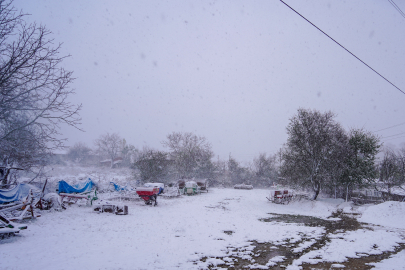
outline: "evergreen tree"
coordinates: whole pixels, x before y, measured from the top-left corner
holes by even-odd
[[[345,161],[345,169],[341,177],[341,183],[346,189],[346,199],[347,199],[350,187],[356,186],[360,187],[364,186],[373,181],[377,178],[378,172],[375,162],[378,153],[381,146],[378,137],[361,129],[351,129],[349,136],[349,144]]]

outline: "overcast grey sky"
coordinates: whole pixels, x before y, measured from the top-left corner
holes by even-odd
[[[216,156],[225,159],[230,154],[241,162],[250,161],[261,152],[275,153],[286,140],[286,126],[299,107],[335,112],[338,120],[345,129],[365,127],[369,132],[405,123],[405,95],[400,92],[337,45],[279,1],[275,0],[259,1],[139,1],[125,0],[107,1],[97,0],[75,1],[51,0],[14,0],[15,7],[31,14],[26,20],[43,24],[54,33],[55,42],[64,42],[61,54],[72,54],[63,64],[66,69],[74,71],[76,95],[70,100],[83,104],[82,116],[84,133],[71,128],[63,128],[63,132],[69,139],[69,145],[82,141],[93,147],[93,140],[105,132],[117,132],[130,143],[140,148],[145,145],[163,150],[161,142],[172,131],[188,131],[207,138],[211,143]],[[380,0],[323,1],[285,0],[288,4],[400,88],[405,92],[405,19],[388,1]],[[405,141],[405,124],[376,133],[386,144],[399,145]],[[405,0],[394,0],[399,7],[405,12]]]

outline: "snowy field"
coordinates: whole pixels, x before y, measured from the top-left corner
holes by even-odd
[[[200,269],[278,269],[283,266],[287,269],[353,269],[351,265],[366,265],[357,269],[405,269],[405,203],[389,202],[374,206],[364,206],[353,209],[351,205],[340,200],[322,199],[318,201],[303,201],[282,205],[272,204],[266,198],[269,194],[269,190],[257,189],[249,190],[217,189],[194,196],[183,196],[175,198],[158,198],[158,207],[146,206],[142,200],[113,202],[120,205],[129,205],[129,215],[117,215],[93,211],[92,207],[72,205],[66,211],[43,211],[42,217],[27,222],[29,228],[14,237],[0,241],[0,269]],[[368,223],[346,230],[347,223],[341,228],[329,226],[342,220],[338,218],[327,218],[339,208],[348,213],[358,213],[358,221]]]

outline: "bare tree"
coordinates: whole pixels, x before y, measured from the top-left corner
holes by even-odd
[[[40,171],[42,167],[46,165],[49,159],[50,153],[46,146],[46,140],[41,139],[40,134],[38,135],[35,129],[28,126],[23,129],[19,129],[11,134],[6,139],[0,140],[0,155],[2,160],[0,160],[0,181],[3,186],[10,184],[11,179],[9,178],[10,172],[14,169],[18,170],[23,169],[30,171],[35,170]]]
[[[198,176],[202,168],[213,169],[213,166],[206,165],[211,163],[211,158],[213,157],[213,153],[211,148],[211,144],[207,141],[205,137],[201,137],[189,132],[182,133],[180,132],[174,132],[166,136],[167,140],[162,142],[163,146],[167,147],[170,151],[170,158],[174,161],[174,165],[178,174],[179,178],[188,178]]]
[[[35,24],[27,25],[22,21],[22,15],[15,15],[14,9],[10,7],[11,1],[0,1],[0,28],[0,33],[4,35],[0,37],[0,51],[1,55],[0,72],[0,89],[1,93],[0,118],[1,124],[10,124],[14,128],[1,132],[0,139],[5,139],[17,130],[30,126],[36,126],[53,146],[61,146],[61,140],[56,138],[61,123],[77,127],[80,121],[79,112],[81,105],[76,106],[67,101],[67,97],[75,92],[69,86],[73,80],[72,72],[66,71],[60,66],[66,56],[59,56],[60,44],[54,46],[53,40],[49,38],[51,32],[44,27]],[[16,118],[22,115],[26,118],[23,122],[15,123]],[[7,22],[13,24],[8,26]]]
[[[64,140],[60,138],[60,126],[66,124],[77,128],[81,120],[79,114],[82,105],[75,105],[69,102],[68,97],[75,92],[69,87],[73,80],[72,72],[64,70],[61,65],[66,56],[59,56],[60,44],[54,44],[53,39],[49,38],[52,33],[43,26],[34,24],[26,24],[23,19],[25,15],[16,11],[12,5],[12,1],[0,0],[0,144],[7,149],[11,149],[11,145],[17,145],[21,149],[16,149],[17,155],[6,154],[4,149],[0,160],[0,166],[4,167],[17,166],[25,166],[28,170],[33,164],[40,165],[36,161],[45,153],[49,153],[55,149],[63,147]],[[33,153],[28,149],[27,145],[36,149]],[[34,158],[29,162],[22,161],[30,157]]]
[[[107,133],[105,134],[100,136],[99,139],[95,140],[95,144],[97,148],[97,151],[100,155],[105,157],[111,160],[111,168],[113,168],[114,164],[114,160],[121,154],[122,148],[122,140],[120,136],[116,133]]]

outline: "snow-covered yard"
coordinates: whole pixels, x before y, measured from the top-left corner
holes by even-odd
[[[63,212],[43,212],[42,217],[28,223],[28,229],[23,231],[18,236],[0,241],[0,269],[204,269],[250,268],[263,269],[284,266],[288,269],[307,269],[308,263],[317,266],[317,269],[342,268],[351,269],[348,265],[358,258],[373,258],[383,254],[378,259],[368,261],[378,269],[405,269],[405,203],[389,202],[374,206],[367,206],[352,209],[350,205],[340,200],[322,199],[318,201],[303,201],[282,205],[272,204],[266,198],[269,194],[269,190],[255,189],[251,190],[217,189],[194,196],[183,196],[175,198],[159,198],[157,207],[145,205],[141,200],[114,203],[129,205],[129,215],[118,215],[96,212],[90,207],[73,205]],[[339,218],[328,218],[338,207],[347,212],[361,213],[360,221],[374,224],[362,224],[357,228],[349,230],[341,229],[329,229],[320,222],[319,226],[300,223],[302,216],[312,216],[314,221],[338,222]],[[297,218],[297,222],[285,222],[274,218],[288,216]]]

